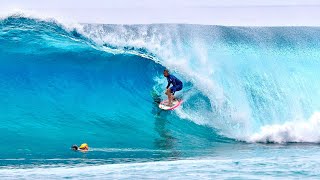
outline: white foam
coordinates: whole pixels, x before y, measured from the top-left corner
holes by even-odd
[[[319,143],[320,141],[320,112],[316,112],[306,121],[304,120],[290,121],[280,125],[279,124],[273,125],[268,125],[261,127],[261,128],[260,132],[254,134],[249,138],[249,142],[261,142],[265,143],[270,142],[278,143],[295,142],[300,142]]]

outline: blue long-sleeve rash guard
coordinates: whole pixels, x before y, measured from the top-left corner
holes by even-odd
[[[167,87],[168,89],[171,83],[173,86],[181,85],[182,87],[182,83],[179,79],[172,75],[170,75],[167,77],[168,83]]]

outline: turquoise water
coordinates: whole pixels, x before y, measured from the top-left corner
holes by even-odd
[[[222,178],[316,178],[320,173],[319,163],[320,121],[320,99],[319,68],[320,28],[304,27],[286,27],[262,28],[185,25],[112,25],[80,24],[76,26],[58,23],[54,20],[43,20],[14,15],[0,20],[0,123],[2,150],[0,156],[0,177],[9,178],[44,179],[77,178],[161,178],[192,179],[217,177]],[[168,68],[184,82],[184,89],[176,95],[184,99],[183,103],[176,111],[163,111],[158,108],[158,103],[165,98],[164,91],[166,80],[162,77],[163,68]],[[91,151],[84,153],[70,151],[70,145],[88,143]]]

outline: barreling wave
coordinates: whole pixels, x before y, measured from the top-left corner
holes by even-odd
[[[0,27],[1,79],[1,106],[4,111],[1,115],[8,128],[7,135],[26,130],[35,132],[27,135],[40,141],[47,139],[38,137],[48,132],[54,133],[59,140],[65,138],[64,132],[69,132],[67,142],[79,140],[79,134],[71,133],[79,130],[87,136],[80,139],[102,143],[122,145],[126,148],[150,148],[151,139],[165,138],[161,148],[172,147],[177,137],[182,139],[189,134],[193,136],[215,136],[214,141],[220,141],[223,137],[250,142],[319,142],[320,137],[315,129],[309,128],[310,133],[301,133],[304,127],[312,127],[316,121],[314,116],[320,108],[319,64],[320,28],[307,27],[262,27],[258,28],[163,24],[159,25],[112,25],[82,24],[70,28],[53,21],[35,19],[22,16],[11,16],[1,20]],[[180,95],[184,100],[182,107],[171,113],[172,118],[159,114],[156,105],[160,99],[165,98],[162,92],[166,82],[161,75],[163,68],[168,68],[185,82],[186,86]],[[153,128],[152,120],[161,118],[176,119],[172,126],[170,135]],[[186,119],[204,127],[197,130],[199,126],[190,126],[180,119]],[[189,147],[186,139],[174,145]],[[142,143],[130,143],[129,137],[137,139]],[[208,133],[206,127],[213,128],[213,132]],[[48,128],[46,132],[41,131],[43,127]],[[105,136],[113,138],[105,141]],[[47,138],[55,138],[48,134]],[[30,118],[35,123],[30,124]]]

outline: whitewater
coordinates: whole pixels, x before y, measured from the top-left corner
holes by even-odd
[[[221,178],[314,178],[319,176],[320,109],[319,59],[320,37],[320,27],[255,27],[173,24],[154,24],[132,25],[80,23],[64,23],[54,18],[43,18],[21,14],[3,16],[0,20],[0,121],[2,151],[0,157],[0,178],[50,178],[54,179],[69,178],[84,179],[88,177],[99,179],[107,177],[111,178],[165,178],[171,175],[173,179],[187,178],[191,179],[220,177]],[[164,89],[167,83],[162,73],[166,67],[184,82],[184,89],[177,95],[185,100],[177,110],[168,112],[158,109],[158,103],[165,98]],[[87,142],[91,148],[88,153],[78,153],[70,150],[71,144],[78,144]]]

